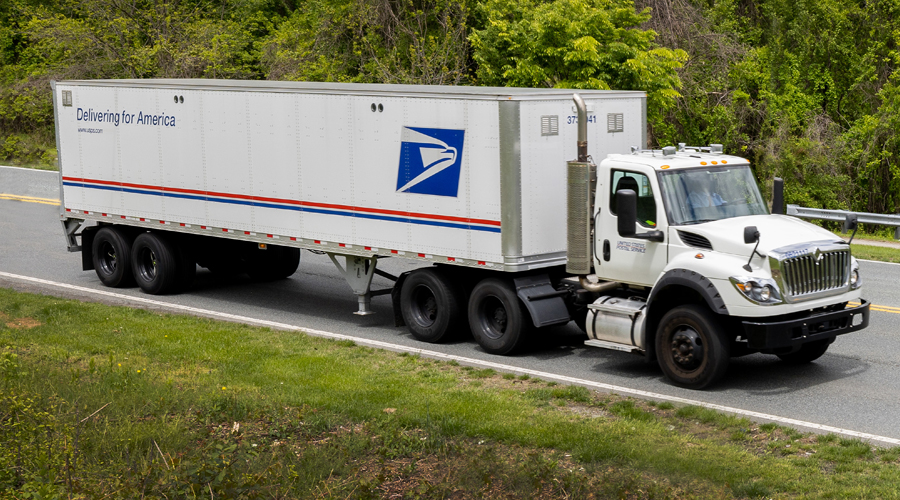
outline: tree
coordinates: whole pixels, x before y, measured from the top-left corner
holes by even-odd
[[[655,32],[637,27],[651,16],[648,9],[637,13],[631,0],[558,0],[547,2],[532,0],[488,0],[479,5],[476,16],[481,27],[470,35],[474,60],[477,64],[476,79],[481,85],[591,89],[645,90],[648,96],[648,117],[651,121],[660,119],[663,111],[672,105],[680,84],[676,71],[687,59],[686,52],[658,47],[654,44]]]

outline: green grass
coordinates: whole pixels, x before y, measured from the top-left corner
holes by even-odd
[[[857,244],[851,244],[851,254],[858,259],[871,260],[886,262],[900,263],[900,249]]]
[[[832,436],[811,436],[773,425],[761,425],[701,408],[647,403],[570,386],[506,377],[495,372],[279,331],[0,290],[0,498],[194,498],[449,498],[734,498],[776,497],[817,498],[898,498],[898,451],[874,449],[866,443]]]

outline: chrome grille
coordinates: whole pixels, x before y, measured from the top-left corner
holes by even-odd
[[[842,250],[822,251],[818,250],[813,253],[785,259],[780,263],[785,294],[792,299],[828,291],[845,289],[849,285],[850,262],[850,250]]]

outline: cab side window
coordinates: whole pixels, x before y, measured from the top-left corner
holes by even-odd
[[[640,173],[618,170],[613,170],[611,174],[610,193],[610,211],[614,216],[616,213],[616,193],[621,190],[626,189],[632,189],[637,195],[637,223],[644,227],[651,228],[656,228],[656,205],[649,178],[645,175]]]

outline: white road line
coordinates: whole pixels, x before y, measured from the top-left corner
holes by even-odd
[[[314,336],[338,340],[349,340],[361,345],[400,352],[404,352],[441,360],[451,360],[464,364],[520,374],[526,374],[533,377],[587,387],[603,391],[634,396],[642,398],[703,407],[735,415],[797,427],[823,433],[831,433],[886,445],[900,445],[900,439],[893,438],[747,410],[657,393],[619,386],[492,362],[366,339],[293,325],[192,307],[173,303],[99,290],[4,272],[0,272],[0,277],[29,282],[70,290],[164,308],[170,310],[230,321],[282,330],[302,332]]]
[[[44,172],[59,175],[59,171],[47,170],[32,168],[25,167],[9,166],[4,166],[0,165],[0,168],[9,169],[21,170],[35,172]]]

